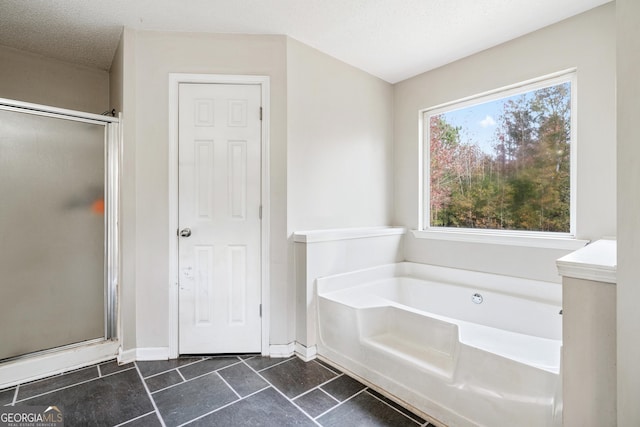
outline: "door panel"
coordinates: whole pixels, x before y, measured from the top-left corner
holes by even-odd
[[[179,238],[179,353],[232,353],[261,351],[260,284],[260,246],[261,158],[260,85],[187,84],[182,83],[179,89],[179,229],[190,229],[191,236]]]

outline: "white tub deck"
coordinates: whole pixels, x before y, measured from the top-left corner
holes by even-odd
[[[556,284],[407,263],[400,263],[351,273],[318,279],[318,296],[319,354],[386,390],[419,410],[431,415],[448,425],[527,426],[551,426],[560,424],[561,315],[561,287]],[[471,299],[476,292],[482,295],[483,302],[477,305]]]

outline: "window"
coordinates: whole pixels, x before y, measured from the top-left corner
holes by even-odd
[[[573,175],[575,152],[575,72],[564,73],[447,104],[422,111],[422,134],[425,157],[423,176],[423,230],[476,231],[510,234],[537,234],[550,233],[555,236],[574,236],[574,183]]]

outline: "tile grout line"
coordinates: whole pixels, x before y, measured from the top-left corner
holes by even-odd
[[[371,393],[367,393],[371,396],[388,406],[397,412],[401,414],[415,423],[421,426],[422,426],[422,424],[416,420],[406,414],[378,397]],[[369,390],[369,386],[363,390],[364,391],[365,391]]]
[[[15,402],[16,403],[19,390],[21,384],[17,384],[16,387],[13,398],[11,405],[14,406],[15,406]]]
[[[248,366],[257,373],[259,373],[266,370],[282,364],[287,362],[293,359],[291,358],[295,356],[290,356],[292,357],[284,358],[282,361],[272,365],[264,368],[260,370],[257,370],[253,368],[251,368],[251,366],[247,364],[247,366]]]
[[[320,390],[324,392],[324,390],[321,390],[321,387],[338,378],[341,375],[338,375],[304,392],[299,394],[292,398],[293,399],[297,399],[306,395],[316,390]],[[340,401],[328,393],[326,392],[324,393],[328,395],[331,397],[339,403]]]
[[[168,386],[161,389],[155,390],[150,394],[154,394],[158,392],[173,388],[191,381],[205,376],[213,373],[216,371],[214,371],[188,379],[187,379],[181,374],[179,370],[175,369],[178,373],[182,380],[182,381],[175,384],[172,384]],[[163,373],[168,373],[172,371],[170,370]],[[145,379],[148,379],[153,377],[149,377]]]
[[[218,371],[215,371],[215,373],[224,383],[224,384],[228,386],[238,398],[240,400],[244,399],[243,398],[226,380],[226,379],[222,377]]]
[[[239,402],[248,398],[269,388],[274,388],[270,385],[263,388],[245,396],[233,401],[226,404],[207,413],[201,415],[178,426],[179,427],[189,424],[221,410],[227,407]],[[229,387],[235,392],[235,389],[229,385]],[[238,396],[240,394],[236,393]]]
[[[367,386],[365,388],[339,403],[331,408],[328,409],[317,416],[315,418],[316,420],[326,414],[341,406],[345,403],[353,399],[357,396],[363,393],[367,390]]]
[[[271,387],[273,387],[269,385],[265,387],[248,395],[244,397],[240,397],[240,398],[226,404],[207,413],[201,415],[178,426],[179,427],[189,424],[221,410],[227,407],[239,402]],[[235,390],[231,387],[230,388],[235,392]],[[237,392],[236,395],[240,396]]]
[[[122,369],[118,371],[102,375],[101,379],[102,378],[106,378],[120,373],[128,371],[134,369],[134,367],[129,367],[131,368]]]
[[[13,403],[21,403],[23,402],[34,398],[43,396],[48,394],[66,389],[79,385],[91,382],[92,381],[98,380],[101,378],[97,377],[96,378],[92,378],[87,380],[80,381],[63,387],[61,387],[47,391],[46,392],[27,397],[27,398],[17,400]]]
[[[72,369],[68,371],[62,372],[42,378],[21,383],[22,386],[29,385],[39,383],[44,381],[49,380],[56,378],[63,377],[63,376],[84,370],[88,370],[93,367],[95,366],[93,365],[89,365],[91,366],[86,366],[81,368],[73,369]]]
[[[13,404],[27,400],[57,391],[78,385],[124,372],[133,368],[134,367],[119,370],[108,374],[102,375],[98,364],[93,365],[71,370],[36,380],[17,384],[16,389],[16,393]],[[56,388],[49,391],[31,396],[24,399],[17,399],[17,391],[19,386],[22,386],[34,384],[53,379],[61,378],[68,375],[85,370],[89,371],[94,365],[97,369],[98,375],[97,377],[84,380],[62,387]]]
[[[188,367],[207,360],[213,360],[213,358],[204,358],[199,361],[179,366],[174,367],[165,371],[153,374],[142,378],[148,379],[162,375],[170,372],[176,370],[181,377],[185,382],[201,377],[217,370],[221,369],[238,364],[241,361],[237,361],[231,364],[206,373],[199,375],[188,380],[184,377],[180,370],[182,368]],[[173,359],[176,360],[178,359]]]
[[[214,371],[225,383],[239,398],[222,406],[211,411],[201,415],[193,419],[179,425],[178,427],[182,427],[183,426],[191,423],[212,414],[232,405],[244,400],[269,388],[275,388],[267,381],[267,386],[260,389],[243,397],[241,397],[231,385],[224,380],[218,371]],[[245,362],[241,358],[240,363]],[[235,364],[229,366],[234,366],[238,364],[234,363]],[[219,370],[226,369],[224,368],[220,368]],[[253,371],[257,374],[257,372]],[[251,367],[248,368],[251,369]]]
[[[321,388],[318,388],[320,391],[331,398],[337,402],[335,403],[340,403],[342,402],[335,397]]]
[[[272,386],[268,384],[266,386],[245,396],[241,398],[243,399],[242,400],[246,399],[255,395],[269,388],[272,388]]]
[[[167,373],[175,369],[183,380],[183,382],[178,383],[170,385],[161,389],[150,392],[153,394],[163,390],[169,389],[180,385],[203,377],[211,374],[216,373],[220,370],[233,366],[237,365],[242,362],[237,362],[217,369],[197,376],[192,378],[186,379],[182,374],[178,368],[175,368],[168,371],[162,373]],[[152,378],[161,374],[159,374],[144,378],[147,379]],[[184,365],[187,366],[189,365]]]
[[[134,421],[138,420],[147,416],[155,413],[155,411],[151,411],[147,413],[128,420],[122,423],[118,424],[112,427],[119,427],[124,426]]]
[[[166,425],[151,394],[143,376],[142,375],[138,366],[137,367],[137,362],[134,362],[134,365],[137,372],[148,397],[150,400],[157,416],[162,426],[162,427],[166,427]]]
[[[205,375],[213,373],[217,374],[220,379],[229,387],[237,397],[239,398],[235,400],[213,410],[188,421],[178,426],[179,427],[189,424],[221,410],[225,408],[241,401],[270,387],[268,386],[263,388],[248,395],[243,397],[239,395],[239,393],[220,375],[219,371],[229,367],[237,365],[243,362],[243,360],[239,358],[239,362],[219,369],[209,373]],[[200,378],[204,375],[201,376],[195,378]]]
[[[323,386],[336,379],[340,377],[342,375],[336,375],[336,376],[320,384],[305,392],[299,394],[292,398],[292,399],[296,399],[305,395],[309,393],[314,390],[319,389]],[[333,398],[336,400],[338,399]]]
[[[181,427],[192,423],[216,412],[236,403],[237,403],[243,400],[242,398],[239,398],[211,411],[204,414],[198,416],[190,420],[178,425],[177,427]]]
[[[93,381],[108,377],[133,369],[132,367],[104,375],[101,378],[100,376],[81,381],[62,387],[57,388],[38,394],[22,399],[17,399],[18,391],[17,391],[19,386],[25,384],[18,384],[16,388],[16,393],[14,397],[14,401],[12,405],[26,401],[34,398],[43,396],[47,394],[59,391],[66,389]],[[67,374],[65,373],[58,375],[46,378],[46,379],[54,378],[58,376],[62,377]],[[39,380],[35,382],[42,381],[43,380]],[[70,371],[71,373],[76,371]],[[24,383],[27,384],[32,384],[30,383]]]
[[[187,380],[178,368],[175,369],[182,380],[183,382],[187,382]],[[167,373],[169,372],[171,371],[167,371]],[[171,387],[170,385],[169,387]]]
[[[194,377],[187,380],[185,378],[185,382],[193,380],[218,371],[230,367],[235,366],[241,363],[241,361],[239,360],[235,362],[228,365],[223,366],[214,370],[208,372]],[[179,372],[182,377],[182,374],[179,370]]]
[[[157,390],[151,391],[149,392],[153,395],[165,390],[169,389],[181,384],[184,384],[184,382],[179,382],[181,383],[173,384],[171,385]]]
[[[258,371],[257,371],[247,364],[246,365],[258,375],[278,393],[286,399],[290,403],[296,408],[302,412],[302,414],[312,421],[315,424],[322,427],[319,423],[291,399],[282,392],[269,381]]]
[[[322,393],[327,396],[331,399],[336,402],[336,403],[326,410],[314,418],[314,420],[328,412],[329,412],[338,407],[342,402],[332,395],[321,388],[321,386],[318,386],[306,392],[301,394],[295,397],[297,398],[294,399],[298,399],[316,390],[320,391]]]
[[[174,367],[145,377],[143,375],[143,379],[151,378],[171,371],[172,370],[177,370],[180,368],[190,366],[205,360],[207,360],[203,358],[199,359],[194,362],[179,366]],[[172,359],[175,360],[179,360],[177,359]]]
[[[324,368],[329,371],[339,376],[342,375],[344,375],[344,372],[336,370],[335,368],[331,368],[327,366],[324,365],[324,363],[319,363],[321,362],[316,359],[313,359],[316,363]]]
[[[318,418],[326,413],[331,411],[346,402],[352,399],[356,396],[364,392],[368,392],[371,388],[366,386],[361,390],[348,398],[341,402],[335,397],[321,388],[329,382],[342,376],[349,376],[342,372],[338,373],[332,370],[327,368],[331,372],[335,373],[337,376],[332,379],[325,382],[310,390],[295,397],[296,399],[307,394],[312,391],[316,389],[320,390],[338,402],[338,404],[319,415],[315,418]],[[407,418],[419,425],[422,426],[420,422],[409,416],[383,400],[380,399],[371,393],[367,393],[371,396],[403,415]],[[425,427],[429,424],[427,419]],[[323,366],[320,362],[319,365]]]

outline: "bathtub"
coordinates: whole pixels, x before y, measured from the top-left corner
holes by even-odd
[[[318,335],[317,351],[320,357],[350,372],[444,425],[453,426],[561,426],[561,383],[560,379],[562,335],[561,288],[560,284],[405,262],[317,279]]]

